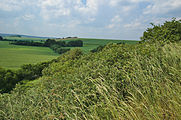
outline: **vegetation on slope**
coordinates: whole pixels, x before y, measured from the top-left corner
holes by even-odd
[[[59,57],[57,61],[53,63],[48,67],[43,70],[43,76],[35,82],[30,84],[31,88],[23,89],[21,85],[18,85],[11,94],[6,94],[0,95],[0,119],[78,119],[134,119],[138,120],[143,119],[143,120],[147,119],[151,120],[156,119],[181,119],[181,73],[180,75],[181,67],[181,42],[176,42],[164,44],[157,42],[144,42],[136,45],[120,44],[108,44],[100,51],[84,55],[79,49],[75,49],[68,52]]]

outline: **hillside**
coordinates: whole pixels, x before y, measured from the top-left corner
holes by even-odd
[[[143,41],[137,44],[121,44],[111,43],[107,45],[102,49],[96,52],[85,54],[79,49],[74,49],[64,54],[63,54],[42,71],[42,77],[33,81],[18,84],[11,94],[0,94],[0,119],[25,119],[29,120],[34,119],[48,119],[52,120],[56,119],[69,120],[117,120],[159,120],[179,120],[181,117],[181,54],[181,31],[178,32],[176,23],[179,22],[174,20],[171,23],[167,22],[162,26],[155,26],[144,33],[143,38],[142,36]],[[165,32],[171,33],[166,36]],[[174,24],[176,26],[168,26]],[[178,25],[181,25],[180,21]],[[149,40],[144,38],[149,38]]]
[[[129,119],[147,119],[145,118],[154,119],[176,119],[181,117],[180,100],[181,102],[181,89],[180,82],[181,76],[180,72],[181,68],[181,47],[180,43],[175,43],[173,44],[169,44],[162,46],[155,44],[122,45],[111,44],[106,46],[101,52],[84,55],[83,56],[80,50],[73,50],[59,57],[58,62],[51,65],[43,71],[43,77],[30,84],[32,88],[26,91],[23,91],[22,87],[17,88],[10,94],[1,95],[0,102],[0,119],[15,119],[19,118],[32,119],[58,119],[62,118],[71,119],[118,119],[122,118]]]

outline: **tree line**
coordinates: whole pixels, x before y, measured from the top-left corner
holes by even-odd
[[[25,40],[14,40],[2,39],[4,38],[0,36],[0,41],[12,41],[8,44],[18,45],[29,46],[35,46],[44,47],[48,47],[50,48],[55,52],[59,54],[65,53],[66,52],[70,50],[70,48],[64,48],[67,47],[83,47],[83,42],[82,40],[68,41],[69,42],[61,41],[57,41],[53,39],[48,39],[44,42],[27,41]]]
[[[60,41],[56,41],[53,39],[47,39],[44,43],[40,42],[29,41],[21,40],[11,42],[10,44],[19,45],[30,46],[34,46],[47,47],[51,47],[52,45],[56,45],[60,47],[82,47],[83,45],[83,41],[82,40],[68,41],[70,42]]]
[[[49,47],[55,52],[59,54],[65,53],[66,52],[70,50],[70,48],[62,48],[65,47],[83,47],[83,41],[82,40],[68,41],[70,42],[60,41],[56,41],[51,39],[47,39],[44,44],[45,47]]]

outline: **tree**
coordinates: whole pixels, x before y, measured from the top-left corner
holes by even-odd
[[[67,46],[72,47],[82,47],[83,45],[83,41],[81,40],[77,40],[75,41],[69,41],[67,44]]]
[[[172,21],[167,21],[162,25],[155,25],[152,23],[150,24],[154,27],[153,28],[149,28],[144,32],[142,37],[140,38],[142,41],[143,42],[147,41],[152,42],[170,42],[181,41],[181,20],[177,20],[174,18],[173,17]]]
[[[0,40],[3,40],[3,38],[4,37],[0,36]]]
[[[44,44],[44,46],[49,47],[54,44],[56,44],[56,41],[51,39],[47,39]]]

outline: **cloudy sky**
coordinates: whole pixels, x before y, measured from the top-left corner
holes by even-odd
[[[158,24],[162,23],[167,20],[171,20],[172,17],[181,18],[181,0],[0,0],[0,33],[10,33],[40,36],[57,37],[61,37],[74,36],[90,38],[98,38],[121,39],[132,39],[137,40],[141,37],[144,30],[148,27],[150,27],[149,23],[154,22],[152,23]]]

